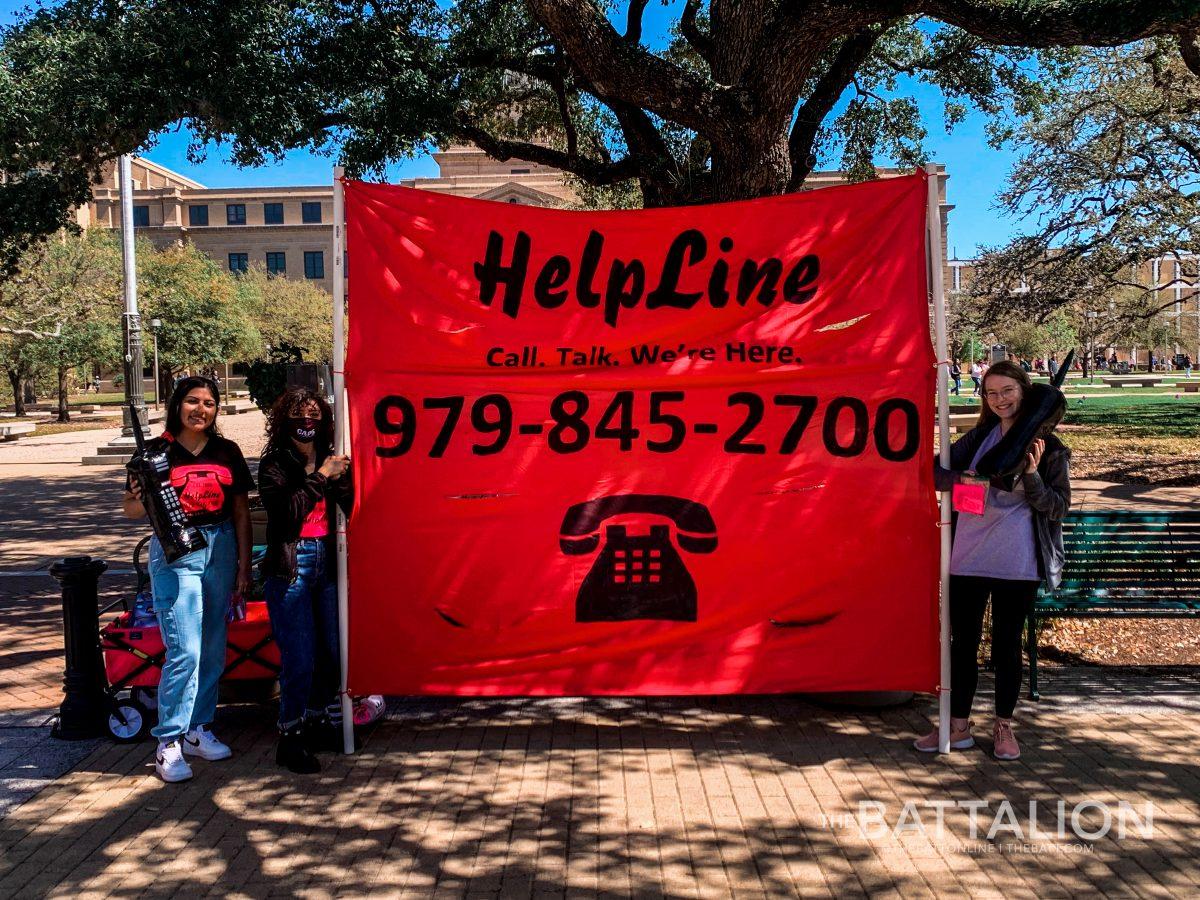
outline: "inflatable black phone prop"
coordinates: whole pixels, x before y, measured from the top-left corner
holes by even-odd
[[[1023,398],[1017,420],[995,446],[982,456],[975,469],[979,475],[990,478],[996,487],[1009,491],[1013,490],[1024,469],[1027,455],[1035,440],[1048,436],[1062,420],[1066,409],[1066,399],[1061,387],[1073,359],[1074,350],[1070,350],[1049,384],[1034,384]]]
[[[168,563],[172,563],[183,556],[207,546],[207,541],[199,530],[188,524],[175,487],[171,484],[168,454],[165,448],[159,451],[148,451],[140,427],[136,410],[131,401],[130,411],[137,450],[126,466],[131,478],[140,487],[142,502],[148,515],[153,533],[158,538]]]

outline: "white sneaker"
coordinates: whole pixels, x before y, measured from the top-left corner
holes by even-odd
[[[193,771],[183,756],[181,742],[178,738],[167,742],[160,742],[156,755],[156,771],[163,781],[170,783],[185,781],[193,777]]]
[[[188,755],[198,756],[209,761],[228,759],[232,753],[231,749],[223,743],[205,726],[197,726],[189,731],[182,740],[183,752]]]

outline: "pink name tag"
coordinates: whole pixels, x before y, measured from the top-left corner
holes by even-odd
[[[962,480],[954,485],[952,491],[952,506],[955,511],[968,514],[982,516],[986,508],[989,480],[975,477],[970,475],[963,475]]]

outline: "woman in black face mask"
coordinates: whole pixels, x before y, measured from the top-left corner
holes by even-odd
[[[333,454],[334,422],[325,398],[308,389],[291,389],[272,406],[267,423],[267,443],[259,465],[260,495],[267,512],[267,551],[261,568],[267,580],[265,590],[274,636],[281,653],[278,763],[294,772],[308,774],[321,770],[313,751],[340,747],[338,624],[336,583],[335,504],[349,514],[352,498],[349,457]]]

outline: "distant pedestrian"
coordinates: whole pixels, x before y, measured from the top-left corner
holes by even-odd
[[[949,376],[951,388],[951,393],[957,396],[960,395],[962,370],[957,359],[951,361],[949,372]]]
[[[99,394],[101,391],[101,380],[99,375],[95,375],[92,380],[92,386],[95,394]]]
[[[1059,369],[1059,365],[1055,355],[1051,354],[1048,360],[1047,365],[1048,373],[1051,379],[1055,377]]]
[[[1186,354],[1184,356],[1183,365],[1186,378],[1190,379],[1192,374],[1193,363],[1190,355]]]
[[[973,383],[973,389],[972,396],[978,396],[980,391],[981,384],[983,373],[982,365],[980,360],[976,360],[970,365],[969,374]]]

